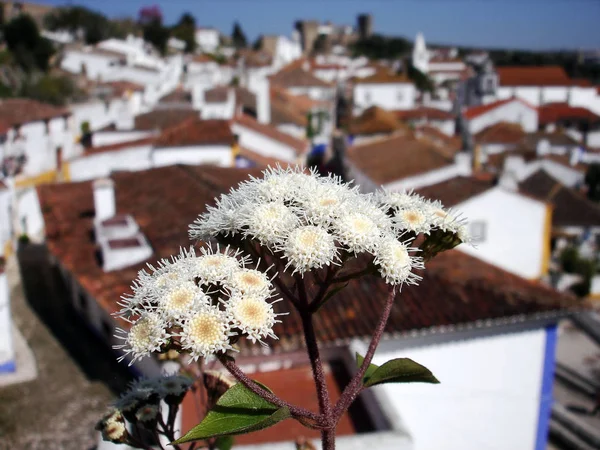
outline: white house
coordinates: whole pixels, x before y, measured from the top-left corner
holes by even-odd
[[[595,148],[600,148],[600,115],[596,114],[586,107],[578,106],[572,106],[567,103],[548,103],[538,107],[539,115],[539,127],[549,132],[559,129],[563,129],[570,136],[576,140],[587,146]]]
[[[10,188],[8,184],[9,180],[4,181],[0,180],[0,258],[5,257],[9,251],[11,245],[11,241],[13,237],[12,214],[12,206],[13,196]]]
[[[10,310],[10,293],[7,276],[5,272],[5,262],[1,254],[0,257],[0,379],[5,375],[13,373],[17,370],[15,353],[12,335],[13,331],[13,327]],[[0,189],[0,196],[3,194]]]
[[[310,62],[301,60],[293,63],[271,76],[269,78],[271,85],[280,87],[286,89],[291,93],[295,95],[305,95],[314,100],[332,100],[335,98],[336,90],[335,86],[318,78],[310,72]],[[252,90],[250,85],[248,89]]]
[[[218,30],[214,28],[206,27],[201,27],[196,29],[195,34],[195,39],[198,49],[203,52],[208,53],[215,53],[220,45],[220,34]]]
[[[415,108],[416,88],[412,82],[404,76],[391,74],[386,71],[381,71],[369,77],[356,80],[353,87],[353,114],[356,115],[360,114],[366,109],[373,106],[377,106],[389,110],[403,110]]]
[[[519,124],[527,132],[534,132],[538,130],[538,112],[536,107],[519,98],[510,97],[506,99],[497,101],[493,103],[471,107],[463,110],[462,115],[465,125],[471,134],[475,134],[490,126],[500,122],[505,122]]]

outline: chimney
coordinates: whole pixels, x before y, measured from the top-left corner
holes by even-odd
[[[257,119],[259,123],[268,124],[271,122],[270,88],[270,83],[268,77],[262,77],[261,79],[257,79],[255,83],[255,88],[257,115]]]
[[[114,182],[109,178],[101,178],[103,179],[98,179],[93,182],[94,207],[96,220],[101,221],[114,216],[116,212]]]

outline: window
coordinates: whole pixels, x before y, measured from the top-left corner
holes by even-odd
[[[487,224],[483,221],[474,221],[469,223],[469,233],[471,237],[473,243],[480,243],[484,242],[486,238]]]
[[[495,87],[494,79],[492,78],[487,78],[486,81],[486,89],[485,89],[487,93],[491,93],[494,91]]]

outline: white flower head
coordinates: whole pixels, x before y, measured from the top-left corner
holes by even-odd
[[[201,357],[207,357],[219,352],[225,352],[233,348],[230,343],[230,337],[236,335],[231,330],[230,320],[224,312],[213,306],[206,306],[198,310],[191,312],[182,322],[181,343],[183,348],[189,351],[193,361]]]
[[[286,270],[291,266],[293,269],[292,273],[298,272],[302,274],[312,269],[320,268],[334,263],[337,257],[337,248],[335,242],[334,237],[323,228],[316,226],[309,225],[298,228],[291,233],[283,245],[281,249],[288,262],[286,266]]]
[[[461,219],[459,214],[456,213],[450,209],[445,209],[439,201],[434,202],[430,202],[428,208],[433,226],[444,231],[448,231],[456,233],[461,225],[464,225],[464,220]]]
[[[412,208],[420,205],[423,201],[422,196],[415,194],[412,190],[406,191],[398,191],[400,192],[382,190],[378,192],[376,195],[378,202],[388,208],[403,209]]]
[[[103,439],[110,442],[119,443],[124,442],[127,435],[127,431],[124,418],[120,410],[115,410],[111,412],[102,420],[100,428]]]
[[[172,376],[160,377],[158,380],[160,387],[161,392],[163,397],[169,396],[173,396],[177,397],[181,396],[191,387],[193,383],[192,379],[186,376],[178,375],[170,375]]]
[[[165,320],[170,321],[177,320],[186,314],[196,306],[199,302],[208,303],[208,297],[198,287],[194,282],[189,281],[185,281],[171,287],[159,301],[157,311],[164,316]]]
[[[340,184],[332,178],[325,178],[323,182],[315,184],[302,190],[298,196],[297,201],[302,212],[307,221],[311,224],[325,226],[329,225],[333,221],[342,214],[344,210],[350,208],[349,203],[355,198],[357,194],[355,190],[351,189],[346,185]]]
[[[196,277],[200,278],[202,283],[220,283],[229,278],[231,274],[240,269],[240,263],[236,257],[225,254],[217,253],[212,254],[206,254],[199,257],[194,261],[194,267],[193,272]]]
[[[374,263],[379,266],[379,272],[388,284],[394,285],[411,284],[417,284],[422,277],[412,272],[415,269],[421,269],[423,266],[421,258],[411,256],[410,252],[415,250],[408,247],[403,243],[391,237],[387,237],[382,240],[375,254]]]
[[[146,312],[134,323],[128,332],[118,328],[116,337],[125,341],[125,344],[113,346],[116,349],[123,350],[125,354],[118,359],[121,361],[129,354],[132,359],[130,365],[137,360],[153,352],[159,351],[162,345],[166,344],[168,337],[166,330],[167,324],[157,313]]]
[[[281,242],[282,239],[298,226],[299,222],[298,218],[291,208],[285,205],[281,202],[268,202],[249,206],[245,211],[241,221],[245,227],[245,235],[258,240],[261,244],[271,248]]]
[[[227,303],[227,309],[231,316],[233,321],[233,326],[237,328],[253,342],[259,341],[261,344],[265,345],[262,339],[269,337],[277,339],[272,329],[275,323],[280,322],[275,318],[279,315],[274,313],[272,304],[268,303],[264,297],[259,295],[247,295],[235,294]]]
[[[190,239],[195,240],[207,240],[218,235],[228,236],[236,234],[239,230],[238,212],[240,207],[240,197],[233,194],[222,194],[216,201],[216,206],[207,206],[207,211],[199,216],[190,226],[188,231]]]
[[[355,253],[370,252],[374,251],[380,240],[381,236],[381,231],[375,222],[367,215],[360,213],[351,212],[343,215],[334,222],[334,228],[337,239],[351,252]]]
[[[394,215],[394,225],[401,231],[410,231],[416,233],[422,233],[426,234],[430,232],[432,224],[429,210],[416,204],[413,206],[400,209],[397,210]]]
[[[246,268],[233,272],[228,278],[225,283],[230,290],[234,292],[238,292],[242,294],[250,294],[268,296],[272,290],[272,285],[267,275],[260,271]]]

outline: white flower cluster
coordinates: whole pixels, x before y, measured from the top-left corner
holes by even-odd
[[[232,237],[254,240],[287,261],[286,270],[302,274],[312,270],[339,263],[342,255],[357,255],[365,253],[372,255],[381,275],[390,285],[415,284],[421,279],[413,270],[423,267],[422,259],[413,254],[416,249],[410,248],[408,243],[419,233],[427,234],[435,228],[458,232],[459,222],[438,203],[428,202],[415,195],[382,192],[375,195],[361,194],[357,188],[334,177],[321,177],[298,168],[294,169],[271,168],[265,171],[263,178],[247,181],[216,200],[216,205],[211,207],[190,226],[190,238],[195,239],[225,238]]]
[[[262,342],[267,337],[276,338],[273,329],[279,315],[274,312],[272,298],[274,290],[268,277],[260,271],[248,268],[249,261],[237,252],[233,253],[228,248],[223,252],[204,248],[198,257],[193,249],[181,251],[180,255],[169,260],[162,260],[157,267],[149,266],[151,271],[141,270],[132,287],[133,295],[121,297],[119,316],[133,324],[128,331],[118,329],[117,336],[125,342],[113,348],[124,351],[121,360],[128,356],[134,361],[153,352],[159,352],[171,347],[189,353],[193,360],[233,349],[232,344],[236,336],[244,336],[253,342]]]

